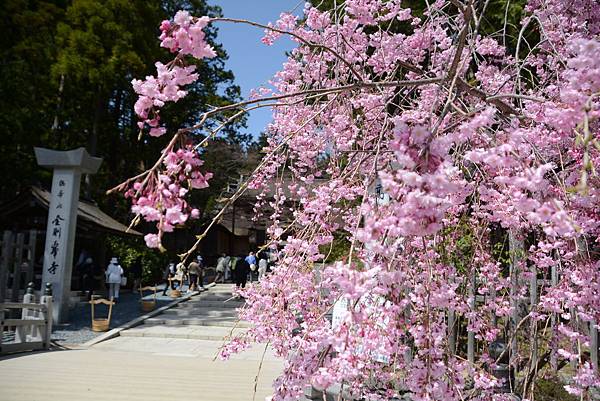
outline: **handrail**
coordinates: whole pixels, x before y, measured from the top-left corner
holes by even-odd
[[[0,309],[32,309],[47,310],[47,304],[27,303],[26,303],[4,302],[6,303],[0,303]]]
[[[112,306],[114,303],[114,301],[112,301],[105,299],[98,299],[96,300],[90,300],[89,303],[92,304],[96,305],[99,304],[103,304],[108,306]]]

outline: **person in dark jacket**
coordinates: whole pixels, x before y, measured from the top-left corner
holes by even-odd
[[[94,275],[94,265],[92,257],[87,257],[81,266],[80,269],[82,280],[82,289],[87,297],[88,301],[90,300],[92,295],[95,288]]]
[[[138,256],[132,264],[130,270],[131,273],[133,277],[133,292],[137,292],[141,286],[142,270],[143,272],[142,265],[142,257]]]
[[[235,265],[234,276],[234,280],[237,287],[245,288],[248,272],[250,271],[250,267],[247,261],[243,257],[240,257]]]
[[[175,275],[175,264],[171,261],[165,268],[163,272],[163,276],[164,286],[163,296],[165,296],[170,284],[172,290],[174,289],[173,282],[168,280]]]

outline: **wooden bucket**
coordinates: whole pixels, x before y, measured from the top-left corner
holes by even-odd
[[[103,332],[108,331],[110,322],[109,319],[94,319],[92,322],[92,330],[95,332]]]
[[[111,299],[110,301],[105,299],[93,299],[88,302],[91,304],[91,311],[92,331],[97,332],[103,332],[108,331],[110,325],[110,321],[112,312],[112,308],[115,302]],[[107,318],[95,318],[95,305],[102,304],[109,306],[108,314]]]
[[[155,309],[156,305],[156,301],[154,300],[142,300],[141,303],[141,307],[142,311],[149,312]]]
[[[142,288],[140,284],[139,293],[141,298],[140,301],[142,311],[147,312],[154,310],[156,306],[157,294],[157,286],[148,286]],[[144,299],[144,291],[153,291],[153,299]]]

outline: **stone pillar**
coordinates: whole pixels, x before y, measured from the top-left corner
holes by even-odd
[[[54,295],[53,321],[57,323],[66,322],[68,314],[68,305],[70,293],[73,256],[81,175],[96,173],[103,159],[91,157],[84,148],[67,151],[58,151],[41,148],[34,148],[38,165],[54,169],[51,196],[49,207],[44,257],[42,283],[51,283]]]
[[[33,326],[17,326],[15,332],[15,343],[25,343],[33,334],[36,326],[32,325]],[[27,287],[26,292],[23,298],[23,303],[28,304],[35,304],[34,286],[34,282],[29,282]],[[21,320],[32,320],[37,318],[37,311],[33,309],[25,308],[22,309]]]
[[[53,302],[52,283],[45,283],[43,294],[40,299],[40,304],[46,305],[46,313],[44,317],[46,321],[46,324],[44,328],[45,331],[42,333],[44,346],[45,350],[50,348],[51,336],[53,324]]]

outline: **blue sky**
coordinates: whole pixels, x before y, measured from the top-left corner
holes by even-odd
[[[262,85],[266,85],[271,77],[279,70],[286,59],[285,52],[291,50],[294,46],[294,42],[285,37],[280,38],[273,46],[266,46],[260,41],[264,34],[263,30],[243,24],[225,23],[221,22],[215,24],[219,29],[217,41],[222,43],[229,56],[225,66],[234,72],[236,84],[240,86],[243,98],[247,98],[250,91]],[[280,13],[295,10],[294,14],[301,14],[305,1],[293,0],[208,0],[209,4],[221,6],[225,17],[245,19],[266,24],[277,20]],[[248,117],[246,131],[257,137],[271,120],[271,110],[266,108],[252,111]]]

